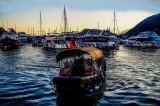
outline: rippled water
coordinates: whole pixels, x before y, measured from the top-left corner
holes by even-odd
[[[60,50],[52,51],[54,50],[44,50],[40,47],[33,47],[30,44],[23,46],[19,49],[8,51],[4,51],[0,50],[0,104],[8,106],[9,105],[53,105],[57,105],[65,103],[63,100],[59,100],[54,93],[52,78],[58,74],[58,67],[55,61],[56,55]],[[99,106],[104,105],[145,105],[143,106],[150,105],[160,105],[160,49],[147,49],[129,48],[120,46],[120,50],[112,50],[109,52],[104,52],[107,66],[106,77],[106,86],[105,90],[100,98],[93,102],[88,101],[90,104]]]

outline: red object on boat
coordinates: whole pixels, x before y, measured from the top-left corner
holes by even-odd
[[[70,48],[74,49],[76,45],[75,44],[75,40],[72,39],[70,42]]]

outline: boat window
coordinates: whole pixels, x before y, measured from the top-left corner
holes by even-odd
[[[60,70],[60,76],[70,76],[71,74],[71,68],[73,64],[74,59],[75,58],[72,57],[64,59],[59,62]]]
[[[145,41],[142,43],[146,44],[149,44],[149,41]]]
[[[131,38],[128,40],[136,40],[136,38]]]
[[[22,35],[19,37],[28,37],[26,35]]]
[[[47,43],[51,43],[51,41],[49,40],[47,40]]]
[[[65,40],[68,41],[72,41],[70,40],[74,38],[71,37],[66,37]]]
[[[73,57],[69,57],[62,60],[58,62],[60,69],[60,76],[66,76],[77,75],[79,74],[78,73],[80,74],[82,74],[78,76],[81,76],[83,74],[83,76],[86,75],[90,75],[94,73],[95,72],[93,72],[95,68],[94,67],[93,63],[92,58],[89,54],[82,54],[84,55]],[[78,64],[77,62],[81,60],[83,60],[83,62],[82,62],[83,64],[80,64],[81,62]],[[77,74],[75,71],[77,70],[76,66],[77,67],[79,67],[79,69],[78,68],[79,71],[79,72],[77,71]],[[85,74],[85,69],[87,73],[88,70],[88,72],[89,73]],[[80,69],[81,69],[82,72],[81,73],[80,70],[79,70]],[[84,67],[84,72],[83,70]],[[75,70],[73,71],[71,70]]]
[[[133,44],[133,42],[129,42],[129,44]]]
[[[60,44],[62,44],[62,41],[57,42]]]
[[[18,34],[27,34],[25,32],[21,32]]]
[[[95,67],[93,63],[92,59],[86,59],[84,62],[84,66],[85,70],[84,75],[87,76],[94,75],[95,73]]]

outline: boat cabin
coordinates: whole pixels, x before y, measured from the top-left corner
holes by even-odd
[[[96,71],[101,70],[102,61],[103,59],[102,60],[103,55],[101,51],[95,48],[87,47],[82,47],[84,48],[73,49],[69,49],[62,52],[57,55],[57,62],[58,62],[60,67],[60,71],[59,76],[79,76],[83,77],[93,75],[97,74],[96,73]]]

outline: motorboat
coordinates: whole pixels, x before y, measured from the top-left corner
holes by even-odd
[[[101,49],[106,47],[107,46],[106,37],[103,35],[84,35],[83,39],[84,38],[83,44],[82,42],[83,45],[82,46],[86,47],[90,47],[101,48]]]
[[[88,32],[87,34],[83,36],[84,42],[83,40],[81,46],[88,47],[93,47],[101,49],[110,48],[115,48],[120,45],[117,44],[119,43],[116,43],[115,39],[117,38],[113,35],[108,35],[102,34],[103,32],[99,34],[96,34],[92,33],[93,31],[92,32]]]
[[[8,32],[4,32],[2,35],[1,42],[3,48],[6,49],[13,49],[18,47],[19,45],[20,47],[20,39],[18,35],[14,30],[13,28],[10,28]]]
[[[53,35],[51,36],[46,36],[43,42],[43,47],[45,48],[49,48],[53,49],[58,48],[69,48],[69,44],[68,46],[65,40],[64,41],[64,36],[61,36]]]
[[[90,47],[80,47],[82,48],[68,49],[64,50],[59,53],[56,57],[56,61],[59,65],[59,67],[60,67],[58,76],[54,77],[53,80],[54,88],[56,92],[55,92],[58,96],[67,95],[91,95],[100,90],[103,85],[105,81],[105,77],[106,65],[104,60],[103,59],[103,55],[102,51],[96,48]]]
[[[20,37],[20,41],[23,42],[27,42],[27,34],[24,32],[18,32],[18,36]]]
[[[43,46],[43,41],[44,43],[45,36],[33,36],[32,39],[32,46]]]
[[[140,33],[136,36],[131,37],[123,41],[126,46],[141,47],[145,47],[143,46],[148,47],[160,47],[160,38],[155,32],[147,31],[146,32],[142,32]]]

